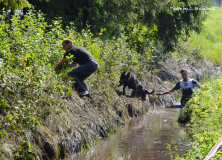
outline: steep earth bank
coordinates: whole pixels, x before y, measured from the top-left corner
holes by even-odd
[[[130,118],[140,116],[148,112],[150,108],[162,106],[170,105],[174,102],[179,100],[179,91],[174,94],[161,96],[151,95],[147,96],[146,101],[143,101],[138,98],[133,98],[129,97],[131,91],[126,88],[126,95],[121,95],[122,91],[122,87],[118,87],[118,81],[115,81],[113,86],[108,84],[102,84],[107,90],[102,91],[96,88],[96,86],[92,87],[92,99],[86,97],[80,98],[74,91],[72,96],[63,98],[59,97],[60,103],[55,104],[57,107],[52,106],[45,109],[44,117],[42,118],[40,124],[43,124],[35,129],[33,132],[27,130],[25,136],[27,141],[31,142],[33,151],[32,153],[42,159],[62,159],[67,157],[72,154],[77,153],[86,148],[92,147],[98,143],[101,138],[109,135],[118,130],[118,127],[123,126]],[[182,69],[187,69],[190,74],[190,78],[196,79],[199,81],[205,78],[218,75],[221,71],[221,67],[213,64],[204,59],[202,59],[197,62],[191,60],[177,59],[151,63],[152,74],[142,76],[138,78],[146,87],[150,92],[153,88],[157,92],[170,89],[174,86],[177,81],[181,79],[179,71]],[[10,143],[8,142],[4,144],[4,149],[10,151]],[[12,157],[8,151],[8,155],[4,155],[4,157]],[[45,92],[45,99],[49,96]],[[121,75],[118,72],[116,76]],[[23,148],[24,152],[27,148]]]
[[[92,92],[93,99],[88,99],[87,97],[81,98],[74,96],[62,103],[60,107],[64,108],[64,113],[59,113],[58,114],[58,122],[50,122],[50,116],[46,120],[47,132],[43,127],[39,127],[35,135],[35,139],[40,143],[42,147],[41,150],[45,152],[45,158],[53,159],[56,156],[62,156],[79,152],[85,148],[93,147],[100,138],[107,136],[118,129],[118,127],[123,126],[132,117],[140,116],[148,112],[150,108],[170,105],[179,99],[179,91],[174,94],[161,96],[151,95],[147,96],[147,101],[142,101],[138,98],[133,98],[129,97],[131,91],[127,89],[126,96],[122,95],[122,87],[117,87],[117,85],[113,88],[113,92],[108,94],[100,92],[95,89]],[[179,71],[182,69],[187,69],[190,74],[190,77],[200,81],[205,78],[215,76],[221,72],[221,67],[213,64],[204,59],[202,59],[197,62],[190,60],[168,60],[156,63],[157,62],[152,63],[154,73],[149,75],[144,75],[139,79],[146,87],[150,92],[153,88],[157,92],[170,89],[174,86],[177,81],[181,79]],[[66,116],[70,117],[63,120],[63,116],[59,115],[64,114],[65,118]],[[58,151],[59,149],[61,153],[52,153]],[[53,123],[57,125],[51,126],[50,123]],[[43,135],[47,133],[47,136]]]

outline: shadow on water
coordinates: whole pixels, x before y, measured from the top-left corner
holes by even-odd
[[[176,144],[177,148],[176,154],[183,156],[188,148],[188,137],[183,134],[187,130],[185,126],[178,124],[177,120],[180,108],[158,108],[145,115],[136,119],[133,119],[122,128],[115,134],[109,137],[102,140],[98,145],[91,149],[83,152],[74,156],[70,159],[81,160],[111,160],[115,159],[120,160],[126,159],[135,160],[152,160],[170,160],[169,150],[167,148],[167,144],[171,144],[173,148]]]

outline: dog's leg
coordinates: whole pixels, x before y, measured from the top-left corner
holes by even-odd
[[[131,94],[131,97],[135,97],[136,95],[136,91],[133,90]]]
[[[138,97],[139,95],[144,102],[146,99],[146,89],[142,86],[141,88],[141,85],[138,89]]]
[[[143,86],[142,88],[138,88],[138,96],[141,97],[141,98],[143,101],[146,100],[146,95],[145,88]]]
[[[140,90],[138,90],[138,87],[136,91],[135,94],[136,92],[135,97],[140,97],[141,93],[140,94]]]
[[[125,91],[126,85],[124,85],[123,88],[123,95],[125,95]]]
[[[146,99],[146,93],[144,91],[143,94],[142,92],[140,96],[143,101],[147,100]]]

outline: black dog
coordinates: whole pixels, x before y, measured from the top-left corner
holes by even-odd
[[[119,83],[120,83],[119,86],[124,85],[123,88],[123,95],[125,95],[125,89],[127,85],[128,87],[128,88],[133,90],[131,96],[132,97],[140,97],[143,99],[141,100],[146,100],[146,94],[152,94],[154,93],[154,89],[152,92],[148,92],[148,91],[141,83],[134,74],[135,73],[130,72],[129,71],[126,75],[125,70],[121,75]]]

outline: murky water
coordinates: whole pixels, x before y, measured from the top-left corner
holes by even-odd
[[[78,154],[71,158],[77,160],[111,160],[115,159],[120,160],[126,159],[135,160],[166,160],[170,159],[169,151],[167,148],[167,144],[171,144],[174,149],[175,144],[177,147],[176,153],[182,157],[188,148],[187,136],[183,133],[186,132],[185,126],[181,125],[177,122],[177,118],[180,110],[179,108],[158,108],[141,117],[133,119],[125,126],[116,133],[107,138],[103,139],[98,145],[91,149]]]

